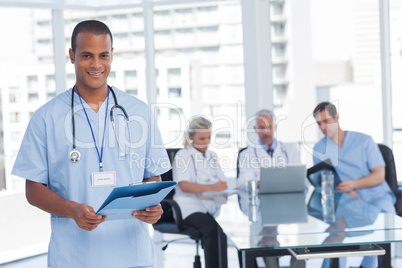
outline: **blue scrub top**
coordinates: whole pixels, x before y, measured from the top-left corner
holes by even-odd
[[[318,142],[314,147],[313,155],[314,165],[329,158],[339,176],[341,181],[359,179],[371,174],[371,169],[385,165],[383,158],[377,144],[373,140],[371,137],[362,133],[347,131],[341,148],[329,138],[325,137]],[[380,184],[370,188],[355,189],[355,190],[363,200],[373,204],[385,211],[395,213],[395,209],[394,205],[396,198],[385,180]]]
[[[88,122],[78,95],[74,91],[75,132],[77,149],[81,154],[81,159],[73,164],[69,159],[69,154],[72,149],[71,89],[54,98],[35,112],[30,121],[13,168],[12,174],[43,184],[65,199],[90,205],[96,211],[114,187],[92,187],[91,173],[99,171],[99,159]],[[96,114],[83,99],[82,100],[93,130],[99,152],[103,135],[106,113],[107,117],[103,153],[103,171],[116,171],[116,186],[126,186],[131,183],[141,182],[145,178],[157,176],[166,172],[171,168],[160,134],[150,108],[143,102],[113,87],[119,104],[125,108],[129,116],[129,128],[119,115],[123,112],[116,108],[113,113],[117,115],[115,132],[110,119],[110,110],[114,103],[113,94],[109,94],[108,112],[106,99]],[[78,227],[73,219],[51,215],[52,231],[48,256],[48,267],[129,267],[154,265],[155,261],[153,244],[148,231],[148,224],[133,218],[129,220],[106,221],[92,231],[86,231]],[[130,141],[134,153],[130,155],[121,155],[121,148],[128,153],[130,149]],[[119,148],[116,135],[121,143]]]

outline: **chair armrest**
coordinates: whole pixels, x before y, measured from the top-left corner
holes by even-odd
[[[167,203],[171,206],[173,214],[174,220],[175,218],[175,223],[179,231],[182,231],[183,229],[183,221],[181,212],[180,208],[177,203],[172,199],[165,199],[161,202],[165,202]]]
[[[399,184],[394,193],[397,199],[397,200],[402,199],[402,186],[399,186]]]
[[[396,198],[396,202],[395,206],[397,213],[398,216],[402,216],[402,186],[398,186],[398,187],[395,192],[394,195],[395,193]]]

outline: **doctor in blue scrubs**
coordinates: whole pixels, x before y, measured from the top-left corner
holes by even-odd
[[[396,213],[394,205],[396,199],[391,189],[385,180],[385,164],[378,146],[371,137],[365,134],[356,132],[342,130],[339,125],[339,117],[335,105],[328,102],[324,102],[317,105],[313,112],[315,118],[320,129],[325,136],[314,147],[313,155],[314,165],[329,158],[331,161],[342,182],[338,184],[337,188],[339,191],[346,192],[366,202],[375,206],[383,211],[395,214]],[[364,257],[361,267],[375,267],[377,258],[373,257]]]
[[[78,23],[73,32],[69,54],[71,63],[75,66],[76,84],[47,103],[36,111],[30,121],[20,148],[12,173],[26,179],[26,196],[29,203],[51,214],[51,234],[48,255],[48,267],[154,267],[155,261],[153,243],[148,231],[148,225],[157,222],[163,212],[160,205],[133,212],[131,219],[107,221],[107,217],[94,214],[114,187],[159,180],[159,175],[171,169],[160,135],[149,107],[142,101],[106,84],[113,58],[113,41],[111,32],[105,24],[99,21],[92,20]]]

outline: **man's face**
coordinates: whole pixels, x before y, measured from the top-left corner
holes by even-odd
[[[273,120],[272,116],[258,116],[256,122],[256,126],[254,126],[254,128],[260,139],[263,144],[271,146],[274,141],[274,136],[276,129],[276,125],[273,121]]]
[[[76,82],[79,89],[88,90],[96,90],[107,86],[107,78],[110,72],[113,55],[113,49],[111,45],[111,40],[109,34],[97,35],[90,33],[84,33],[82,32],[77,35],[76,42],[76,49],[75,54],[70,48],[69,52],[70,60],[75,66]]]
[[[331,116],[327,110],[323,110],[315,115],[315,118],[319,127],[322,132],[326,137],[331,138],[335,136],[338,130],[338,121],[339,117],[337,113],[335,116]]]

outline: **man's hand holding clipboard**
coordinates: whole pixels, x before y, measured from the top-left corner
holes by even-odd
[[[152,223],[154,218],[153,214],[148,212],[160,211],[159,204],[165,197],[175,186],[178,183],[171,181],[144,183],[114,188],[96,213],[103,216],[107,216],[107,220],[111,220],[130,219],[134,217],[145,222]]]

